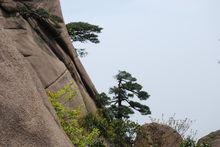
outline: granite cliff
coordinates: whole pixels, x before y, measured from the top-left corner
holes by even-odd
[[[95,97],[97,91],[80,61],[73,47],[68,35],[64,22],[54,23],[48,19],[40,19],[37,17],[24,17],[19,10],[24,6],[30,6],[35,9],[45,9],[51,14],[62,18],[62,14],[59,0],[0,0],[0,146],[45,146],[58,147],[63,146],[67,147],[72,145],[70,141],[63,131],[55,114],[54,109],[48,100],[47,91],[56,91],[73,81],[72,87],[77,91],[76,98],[71,101],[66,105],[71,108],[75,108],[80,107],[83,114],[90,112],[94,113],[96,110]]]

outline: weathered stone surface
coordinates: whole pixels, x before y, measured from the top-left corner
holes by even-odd
[[[67,147],[72,145],[68,138],[61,128],[54,110],[52,106],[48,100],[47,91],[56,91],[72,82],[73,83],[72,87],[77,93],[74,99],[66,104],[69,107],[73,109],[80,107],[83,115],[89,112],[96,113],[96,107],[94,99],[97,92],[94,86],[79,59],[78,58],[70,40],[64,23],[59,24],[61,27],[57,29],[55,33],[47,28],[51,26],[44,27],[46,26],[33,18],[24,19],[17,11],[17,5],[21,5],[21,1],[29,4],[36,8],[44,8],[56,15],[62,17],[59,0],[39,0],[35,1],[29,0],[0,0],[0,146],[38,146],[59,147],[63,146]]]
[[[17,6],[16,2],[15,2],[12,0],[0,0],[1,5],[4,10],[10,12],[16,12],[17,10]]]
[[[62,98],[61,99],[60,101],[66,101],[65,104],[65,106],[69,107],[70,108],[78,108],[80,109],[82,114],[84,115],[89,112],[87,110],[87,109],[83,100],[83,98],[79,89],[77,85],[73,79],[72,79],[71,75],[67,69],[66,69],[63,74],[59,77],[58,78],[55,82],[51,84],[52,85],[47,88],[48,93],[50,91],[55,92],[61,89],[65,86],[70,84],[71,82],[71,87],[72,89],[75,93],[75,97],[71,100],[67,101],[66,100]]]
[[[210,147],[220,147],[220,130],[213,132],[205,136],[200,139],[199,138],[198,144],[207,144],[212,146]]]
[[[27,67],[29,63],[24,60],[23,56],[19,53],[14,44],[10,36],[6,30],[0,30],[0,52],[1,56],[0,71],[0,146],[62,146],[62,145],[71,146],[71,144],[66,136],[63,132],[59,125],[55,120],[55,116],[53,110],[49,110],[48,104],[44,103],[44,99],[48,99],[47,98],[45,91],[41,91],[35,84],[35,82]]]
[[[53,39],[57,42],[60,42],[60,47],[68,54],[68,58],[70,58],[73,63],[74,67],[67,67],[75,79],[77,83],[82,85],[89,95],[91,97],[95,98],[97,91],[91,80],[88,75],[81,62],[79,59],[75,50],[73,47],[71,42],[67,31],[64,23],[61,23],[61,29],[60,27],[61,33],[56,39]],[[53,14],[63,18],[60,6],[59,0],[53,0],[53,2],[48,0],[41,0],[37,1],[29,1],[28,3],[32,5],[37,8],[44,8],[46,9]],[[50,42],[52,39],[54,37],[50,37]],[[68,60],[66,56],[64,60]],[[63,39],[63,43],[61,43],[62,41]],[[76,71],[71,71],[74,70]]]
[[[152,147],[156,146],[161,147],[179,147],[181,142],[182,142],[182,138],[181,135],[176,132],[177,131],[168,126],[160,124],[154,123],[149,123],[151,124],[146,124],[142,126],[142,128],[144,135],[142,136],[137,136],[137,140],[135,142],[135,147]]]

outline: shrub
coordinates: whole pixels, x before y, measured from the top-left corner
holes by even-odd
[[[167,118],[169,119],[167,120],[164,119],[164,115],[162,113],[162,119],[157,119],[150,117],[151,121],[152,122],[153,122],[161,124],[166,125],[174,129],[175,130],[182,136],[183,140],[180,145],[180,147],[212,147],[208,144],[197,144],[194,138],[197,132],[198,131],[194,131],[191,129],[190,128],[193,122],[193,121],[187,118],[183,119],[177,119],[175,118],[175,114],[171,117]],[[188,131],[189,135],[186,135]]]
[[[181,147],[211,147],[211,145],[209,144],[204,143],[200,144],[197,144],[196,141],[195,142],[192,138],[188,137],[189,138],[184,139],[180,146]]]
[[[87,115],[84,119],[83,124],[87,129],[91,131],[94,128],[98,128],[100,132],[100,135],[104,137],[110,144],[117,147],[132,146],[136,137],[137,133],[139,134],[141,133],[140,126],[140,125],[132,121],[128,120],[129,119],[123,120],[115,119],[111,120],[102,115],[102,110],[101,110],[98,112],[100,113],[95,115],[91,114]]]
[[[57,100],[61,97],[64,97],[65,100],[68,101],[74,98],[75,94],[75,91],[71,89],[71,85],[68,85],[56,92],[50,92],[48,93],[49,97],[49,99],[54,108],[59,119],[59,121],[65,132],[68,136],[71,141],[74,145],[78,145],[80,147],[86,147],[86,146],[95,144],[97,139],[98,139],[100,132],[97,128],[93,128],[89,133],[87,130],[80,126],[79,122],[80,118],[80,111],[78,110],[71,110],[71,109],[66,107],[60,102]]]

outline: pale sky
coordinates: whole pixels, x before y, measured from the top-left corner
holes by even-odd
[[[161,118],[162,113],[167,117],[171,116],[175,113],[178,119],[183,119],[186,117],[196,121],[191,128],[198,131],[197,137],[201,137],[213,131],[220,129],[220,64],[217,63],[220,59],[220,0],[113,0],[109,1],[97,0],[61,0],[64,17],[66,22],[83,21],[98,25],[105,28],[100,36],[101,43],[96,45],[90,44],[75,44],[76,47],[86,48],[89,53],[88,56],[82,59],[84,65],[95,85],[100,92],[107,92],[109,87],[115,84],[113,77],[120,70],[125,70],[134,75],[143,86],[145,90],[152,96],[144,103],[151,108],[152,113],[151,117]],[[148,116],[143,116],[137,115],[132,118],[142,124],[149,121]]]

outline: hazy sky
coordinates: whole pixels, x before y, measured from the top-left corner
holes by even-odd
[[[212,131],[220,129],[220,64],[217,63],[220,58],[220,0],[113,0],[109,1],[97,0],[62,0],[61,3],[66,23],[73,21],[83,21],[98,25],[104,28],[103,32],[100,36],[101,43],[97,45],[89,44],[84,44],[80,47],[85,47],[90,54],[83,60],[84,65],[96,86],[99,91],[107,92],[109,87],[115,84],[113,77],[119,70],[125,70],[133,74],[149,93],[151,97],[145,104],[150,106],[152,113],[152,117],[161,118],[162,112],[167,117],[171,116],[176,112],[176,118],[189,118],[196,121],[192,127],[193,129],[198,130],[198,137],[202,136]],[[148,117],[139,115],[132,118],[142,124],[149,121]],[[76,43],[76,47],[80,46]]]

